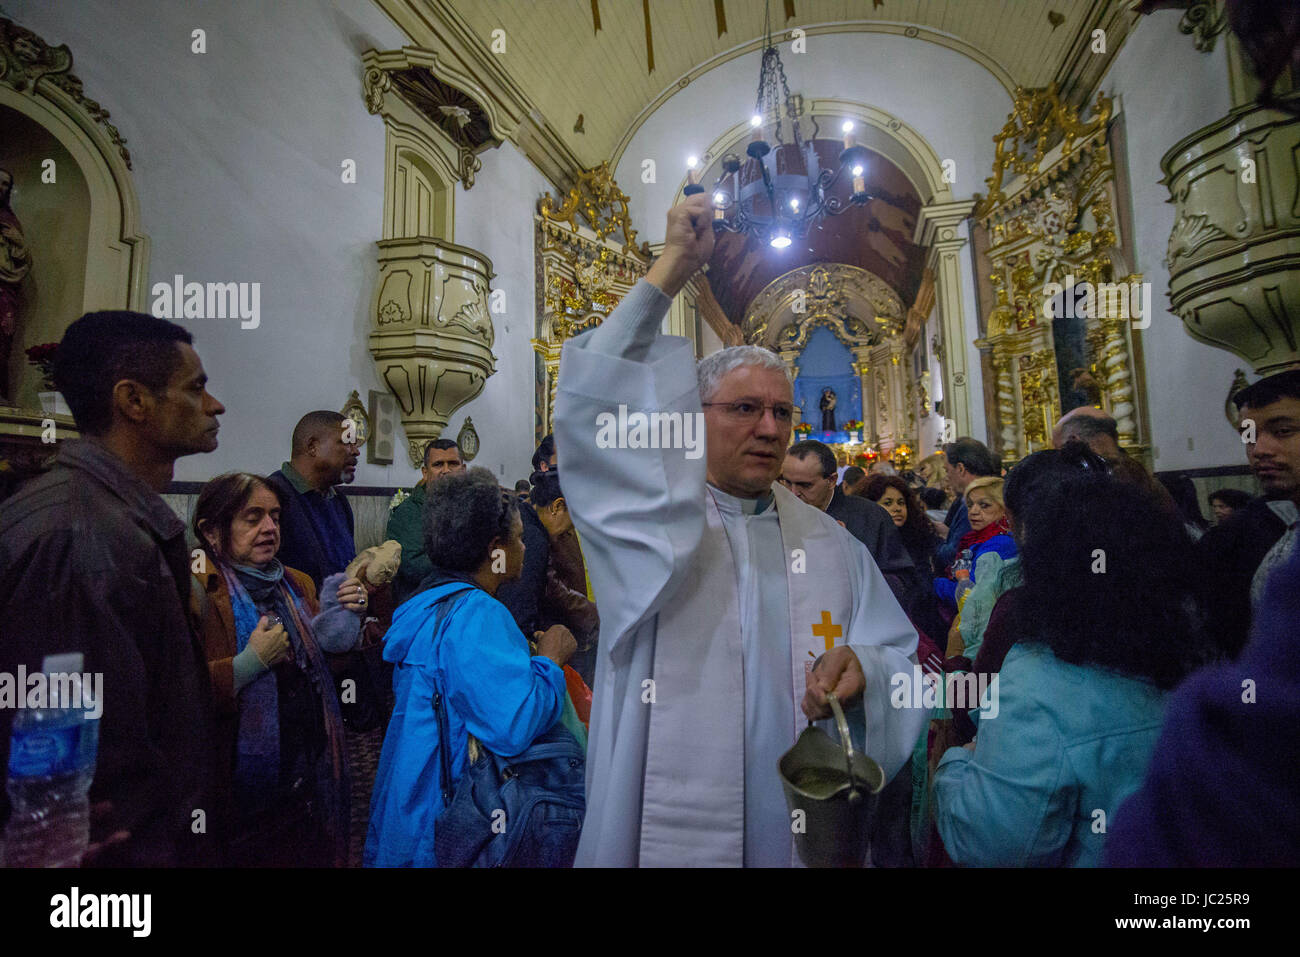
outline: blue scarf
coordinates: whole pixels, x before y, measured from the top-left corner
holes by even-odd
[[[268,669],[240,691],[236,760],[234,781],[237,804],[243,812],[250,813],[272,802],[277,792],[281,774],[279,696],[275,669]],[[273,560],[264,569],[251,566],[221,566],[230,597],[234,619],[237,651],[244,651],[262,615],[275,614],[281,618],[290,641],[294,663],[309,676],[313,671],[299,628],[306,617],[306,610],[284,580],[284,568],[278,560]]]

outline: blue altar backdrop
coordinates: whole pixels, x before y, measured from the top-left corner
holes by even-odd
[[[860,380],[853,370],[853,356],[849,349],[840,342],[827,327],[818,327],[811,334],[797,361],[799,372],[794,384],[794,402],[801,410],[801,421],[812,425],[815,430],[812,437],[827,443],[847,441],[847,435],[842,428],[844,422],[863,419]],[[831,434],[839,438],[823,438],[821,432],[822,419],[819,404],[823,389],[828,387],[835,392],[837,402],[834,412],[837,432]]]

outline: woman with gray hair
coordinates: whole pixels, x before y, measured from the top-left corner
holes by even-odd
[[[523,564],[522,522],[515,496],[501,488],[488,469],[475,468],[438,479],[430,489],[423,516],[425,551],[435,569],[419,592],[397,608],[385,639],[384,660],[394,663],[395,706],[383,747],[373,793],[364,862],[367,867],[436,866],[434,828],[444,809],[444,799],[467,769],[470,735],[495,755],[518,755],[560,719],[567,696],[563,667],[576,649],[576,639],[560,624],[538,635],[536,656],[508,610],[495,596],[502,583],[518,578]],[[445,702],[446,739],[440,734],[435,695]],[[451,781],[442,780],[443,748],[449,758]]]

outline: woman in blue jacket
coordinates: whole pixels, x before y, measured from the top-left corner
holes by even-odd
[[[577,648],[572,634],[558,624],[538,637],[538,654],[534,656],[509,611],[494,597],[501,583],[518,577],[524,560],[521,519],[514,497],[500,488],[490,472],[477,468],[443,477],[430,488],[423,517],[426,551],[435,569],[416,594],[398,608],[385,638],[384,659],[394,663],[395,707],[384,742],[374,788],[364,862],[366,866],[435,866],[434,829],[442,810],[440,748],[450,748],[453,783],[466,769],[470,734],[491,752],[507,756],[519,754],[560,719],[567,696],[562,667]],[[447,703],[449,741],[440,741],[433,697],[441,689]],[[445,597],[449,606],[439,625],[439,602]]]
[[[1179,522],[1140,488],[1098,471],[1087,471],[1037,491],[1024,517],[1017,511],[1024,584],[1014,610],[1020,636],[987,694],[974,743],[947,750],[935,773],[936,824],[949,855],[959,865],[1012,866],[1095,866],[1101,858],[1108,821],[1141,781],[1159,734],[1167,692],[1214,653],[1202,630],[1194,596],[1191,545]]]

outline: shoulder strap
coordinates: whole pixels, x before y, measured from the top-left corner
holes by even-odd
[[[447,715],[444,696],[440,688],[434,688],[433,705],[438,723],[441,776],[440,786],[444,807],[450,806],[454,792],[451,782],[451,761],[449,743],[449,723]],[[445,617],[455,605],[449,599],[458,597],[472,590],[472,586],[462,589],[449,592],[438,599],[435,603],[438,609],[434,630],[435,641],[440,638]]]

